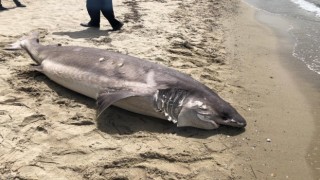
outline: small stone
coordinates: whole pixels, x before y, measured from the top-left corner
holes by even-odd
[[[271,142],[271,138],[270,140],[268,137],[267,142]]]
[[[100,58],[99,61],[100,62],[104,61],[105,59],[104,58]]]
[[[121,67],[123,66],[123,63],[119,63],[118,66]]]
[[[222,49],[218,51],[222,54],[226,54],[226,51],[223,49]]]

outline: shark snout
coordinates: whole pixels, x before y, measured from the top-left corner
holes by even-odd
[[[223,119],[217,120],[217,123],[223,125],[231,126],[233,127],[244,128],[247,124],[245,120],[245,119],[240,116],[241,117],[235,117],[227,119]]]
[[[237,127],[245,127],[247,125],[246,121],[242,120],[241,121],[237,121],[233,119],[231,119],[230,122],[232,125],[232,126]]]
[[[221,124],[224,124],[230,126],[242,128],[246,126],[247,124],[245,120],[241,117],[239,118],[234,118],[226,120]]]
[[[233,119],[228,119],[230,120],[225,120],[218,122],[218,124],[230,126],[235,127],[242,128],[246,126],[248,124],[245,122],[240,122]]]

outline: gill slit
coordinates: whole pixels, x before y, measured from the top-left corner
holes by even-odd
[[[185,99],[188,95],[189,94],[186,90],[178,89],[164,89],[162,90],[157,90],[157,91],[154,95],[153,102],[155,111],[162,113],[165,115],[168,121],[172,121],[173,123],[177,123],[178,121],[178,117],[182,108],[183,103]]]

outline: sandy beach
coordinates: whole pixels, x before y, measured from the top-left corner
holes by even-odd
[[[244,104],[240,105],[246,109],[246,117],[250,119],[252,123],[246,128],[246,132],[240,135],[247,142],[247,146],[241,146],[246,160],[246,164],[250,166],[244,169],[252,172],[257,179],[317,179],[316,171],[311,171],[309,164],[306,159],[315,129],[314,123],[317,119],[315,111],[315,106],[311,102],[309,98],[318,96],[315,90],[309,91],[308,83],[303,81],[301,77],[297,77],[294,73],[289,72],[288,63],[286,59],[292,60],[291,51],[285,52],[292,46],[292,42],[256,20],[258,12],[247,5],[242,4],[238,19],[230,31],[238,35],[230,38],[231,40],[229,51],[233,56],[234,62],[238,65],[235,70],[239,72],[235,83],[243,86],[243,90],[236,99]],[[286,23],[276,19],[272,19],[274,23]],[[264,18],[271,18],[266,14]]]
[[[281,65],[281,59],[285,58],[279,46],[279,38],[273,31],[257,21],[255,17],[255,10],[238,0],[223,1],[215,0],[180,0],[114,1],[115,16],[126,24],[121,31],[112,32],[108,22],[102,17],[101,29],[87,29],[78,25],[89,20],[84,1],[68,0],[59,2],[52,0],[23,0],[27,8],[16,8],[10,0],[1,0],[4,6],[9,7],[9,11],[0,11],[0,179],[202,179],[313,179],[318,178],[308,165],[306,158],[315,131],[314,124],[314,115],[308,98],[303,95],[292,75]],[[40,43],[45,44],[57,44],[93,47],[127,54],[168,66],[190,75],[214,90],[222,97],[229,102],[246,118],[248,125],[245,129],[222,127],[216,130],[209,131],[192,128],[178,128],[170,122],[135,114],[113,107],[97,121],[95,101],[59,86],[40,73],[32,70],[30,66],[34,63],[24,51],[11,52],[2,50],[5,46],[32,31],[40,32]]]

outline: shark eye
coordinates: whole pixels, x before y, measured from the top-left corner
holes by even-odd
[[[229,114],[224,112],[224,113],[221,114],[221,116],[222,120],[226,120],[230,119],[230,118]]]

